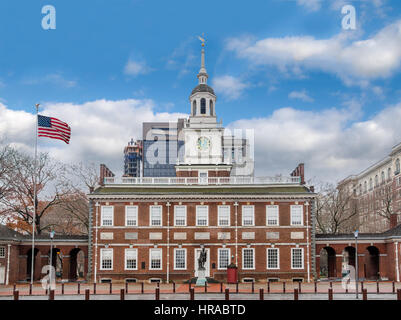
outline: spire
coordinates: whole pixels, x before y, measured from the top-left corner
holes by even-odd
[[[205,49],[204,51],[205,39],[202,37],[198,37],[201,42],[202,42],[201,59],[201,67],[197,76],[199,80],[199,84],[206,84],[207,82],[208,75],[205,66]],[[202,35],[203,37],[203,34]]]

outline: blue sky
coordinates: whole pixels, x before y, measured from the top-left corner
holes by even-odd
[[[44,114],[51,110],[65,119],[72,119],[65,107],[82,116],[97,116],[96,107],[87,108],[87,104],[98,101],[111,101],[110,113],[124,112],[126,106],[118,108],[112,102],[134,101],[147,106],[151,112],[150,120],[170,119],[189,110],[188,96],[197,82],[196,75],[200,66],[200,42],[196,37],[204,32],[206,39],[206,67],[209,74],[209,84],[214,87],[218,97],[216,110],[225,125],[237,127],[244,123],[252,127],[252,119],[266,120],[270,124],[281,110],[289,110],[293,113],[286,118],[300,116],[299,121],[324,118],[325,112],[334,112],[338,127],[332,133],[340,140],[345,132],[374,120],[378,123],[385,111],[399,104],[401,98],[400,75],[401,45],[397,44],[398,24],[401,19],[401,2],[388,0],[356,1],[331,0],[213,1],[156,1],[134,0],[104,1],[49,0],[19,1],[4,0],[0,4],[0,101],[7,113],[27,118],[35,103],[40,102],[44,107]],[[395,129],[379,139],[381,147],[363,154],[361,158],[351,152],[355,147],[335,151],[335,158],[340,152],[345,155],[312,172],[318,176],[328,168],[333,169],[330,179],[337,179],[383,157],[392,145],[401,139],[401,134]],[[284,165],[295,167],[297,161],[309,161],[311,171],[312,165],[322,160],[318,157],[289,155],[277,147],[256,143],[259,149],[265,149],[266,154],[279,153],[280,157],[272,157],[271,166],[259,167],[261,173],[272,173],[269,168],[279,171],[292,171],[273,164],[279,162],[281,157],[294,159]],[[356,8],[357,30],[343,30],[341,9],[344,4],[351,4]],[[42,6],[51,4],[56,8],[56,30],[43,30],[41,23],[43,17]],[[74,159],[109,160],[117,168],[118,157],[106,152],[100,153],[94,150],[92,155],[78,150]],[[123,129],[118,141],[108,142],[119,151],[130,137],[139,138],[140,128],[130,128],[128,123],[125,138]],[[8,123],[0,133],[7,136],[12,144],[30,146],[30,139],[18,136]],[[323,136],[325,132],[317,123],[312,123],[301,132]],[[42,148],[57,155],[66,147],[45,141]],[[139,120],[147,121],[141,117],[132,119],[132,126],[140,126]],[[256,150],[256,158],[265,159],[265,153]],[[283,128],[276,129],[285,131],[289,124],[283,123]],[[305,155],[309,147],[305,144]],[[313,150],[321,146],[312,145]]]

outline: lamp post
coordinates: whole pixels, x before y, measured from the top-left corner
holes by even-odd
[[[355,239],[355,273],[356,295],[356,299],[358,299],[358,283],[359,279],[358,274],[359,274],[358,269],[358,241],[357,243],[358,235],[358,231],[357,229],[354,233]]]
[[[49,278],[50,276],[49,283],[49,295],[50,297],[50,292],[52,289],[52,274],[53,264],[52,266],[53,258],[52,254],[53,240],[55,232],[53,231],[51,231],[50,234],[50,238],[51,242],[50,251],[49,266],[50,264],[49,273]]]

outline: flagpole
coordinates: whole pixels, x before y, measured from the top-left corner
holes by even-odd
[[[39,104],[35,104],[36,110],[36,119],[35,140],[35,148],[34,169],[34,193],[33,197],[34,209],[33,215],[32,232],[32,243],[31,264],[31,284],[33,284],[34,270],[34,244],[35,240],[36,222],[36,197],[37,189],[36,191],[37,177],[37,155],[38,133],[38,112]]]

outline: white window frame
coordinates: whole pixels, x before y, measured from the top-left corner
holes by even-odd
[[[218,248],[218,268],[216,269],[221,270],[227,270],[227,267],[224,267],[226,268],[220,266],[220,252],[223,251],[228,251],[228,262],[227,266],[228,265],[230,264],[231,256],[231,252],[230,248]]]
[[[304,269],[304,248],[291,248],[291,269],[295,269],[299,270]],[[302,267],[294,267],[293,263],[294,261],[293,262],[294,254],[294,250],[301,250],[302,254]]]
[[[280,255],[279,248],[267,248],[266,251],[266,269],[271,270],[276,270],[280,269]],[[276,251],[277,253],[277,267],[269,267],[269,251]]]
[[[266,225],[269,226],[279,226],[279,206],[277,205],[266,205]],[[276,210],[276,224],[270,224],[269,221],[268,216],[269,218],[269,208],[275,208]]]
[[[126,248],[125,251],[125,270],[138,270],[138,249],[134,248]],[[136,267],[134,268],[128,268],[127,263],[127,252],[129,252],[130,251],[135,252]]]
[[[185,205],[175,205],[174,208],[174,226],[178,226],[179,227],[183,226],[187,226],[187,206]],[[175,210],[180,207],[181,207],[185,209],[185,211],[184,224],[178,224],[176,223],[177,219],[177,211]]]
[[[242,208],[241,212],[242,214],[242,226],[250,226],[255,226],[255,206],[253,205],[243,205]],[[244,222],[244,209],[247,208],[252,208],[252,224],[247,224],[245,225]]]
[[[162,227],[163,225],[163,209],[161,205],[153,205],[149,206],[149,226],[156,227]],[[152,224],[152,209],[154,208],[160,208],[160,224],[156,225]]]
[[[129,206],[125,206],[125,226],[138,226],[138,206],[135,206],[131,205]],[[131,208],[135,208],[136,212],[135,213],[135,224],[128,224],[128,210]]]
[[[204,227],[209,225],[209,206],[207,205],[197,205],[196,208],[196,226],[202,226]],[[198,209],[202,208],[200,207],[206,207],[207,211],[206,218],[206,225],[199,225],[198,223],[199,213]]]
[[[291,226],[302,226],[304,225],[303,218],[304,214],[303,205],[291,205],[290,208],[290,218]],[[294,223],[293,214],[293,208],[301,208],[301,222],[300,224],[296,224]]]
[[[4,246],[0,246],[0,258],[5,258],[6,254],[6,247]]]
[[[101,226],[110,227],[110,226],[114,226],[114,206],[101,206]],[[104,212],[103,210],[107,208],[111,208],[111,225],[105,225],[104,222],[105,218],[104,220]],[[108,218],[107,220],[109,220]]]
[[[228,226],[226,227],[230,226],[231,223],[230,218],[231,213],[230,206],[228,205],[219,205],[218,208],[218,226]],[[222,213],[221,210],[223,208],[228,208],[228,224],[220,224],[220,219],[221,221],[220,217]]]
[[[187,249],[185,248],[175,248],[174,251],[174,270],[186,270],[187,268]],[[185,266],[183,267],[177,267],[177,255],[176,257],[177,251],[184,251],[184,262]]]
[[[162,270],[163,268],[163,255],[162,248],[153,248],[149,250],[149,270]],[[155,251],[159,251],[160,253],[160,268],[153,268],[152,265],[152,252]]]
[[[255,268],[255,249],[253,248],[242,248],[242,269],[245,270],[254,270]],[[252,264],[253,264],[252,268],[247,267],[246,269],[245,264],[244,254],[245,250],[251,250],[253,253],[253,260]]]
[[[100,249],[100,270],[113,270],[113,267],[114,253],[112,248],[104,248]],[[110,251],[111,253],[111,268],[105,268],[103,267],[104,253],[106,251]]]

